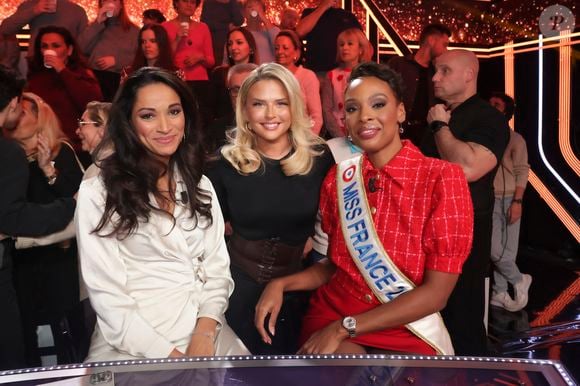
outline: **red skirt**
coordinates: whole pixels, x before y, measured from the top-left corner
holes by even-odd
[[[371,292],[369,288],[359,289],[341,272],[337,272],[328,283],[318,289],[311,298],[309,308],[303,320],[300,341],[301,346],[315,332],[338,320],[350,315],[354,315],[366,312],[380,305],[378,301],[374,296],[370,297]],[[430,346],[403,326],[365,334],[350,339],[351,341],[360,345],[391,351],[399,351],[403,353],[413,353],[427,355],[435,355],[436,351]]]

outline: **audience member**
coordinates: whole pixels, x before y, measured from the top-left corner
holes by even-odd
[[[453,349],[449,335],[439,314],[454,287],[471,246],[473,220],[472,207],[467,184],[461,168],[456,165],[423,156],[410,141],[400,141],[399,128],[405,118],[401,78],[385,65],[369,62],[354,67],[345,94],[346,128],[354,143],[364,150],[363,155],[340,163],[329,172],[323,183],[320,202],[323,229],[329,236],[328,260],[316,263],[305,271],[271,281],[265,289],[257,306],[256,326],[266,343],[280,331],[273,328],[279,316],[282,294],[286,291],[317,289],[304,320],[301,354],[311,354],[391,352],[453,355]],[[263,327],[268,316],[270,321]]]
[[[186,79],[183,70],[177,68],[173,61],[173,53],[167,32],[163,26],[156,24],[146,24],[140,30],[138,36],[138,47],[131,66],[123,68],[121,75],[121,83],[123,83],[130,74],[142,67],[148,66],[153,67],[158,67],[173,72],[184,81]]]
[[[121,70],[131,64],[138,46],[138,27],[134,25],[128,17],[126,8],[123,0],[98,0],[99,7],[96,19],[86,28],[79,38],[79,44],[83,52],[89,59],[89,65],[94,71],[102,90],[104,100],[110,102],[114,97],[120,83]],[[83,110],[87,102],[98,98],[91,98],[82,102]]]
[[[223,48],[227,41],[227,37],[229,32],[232,28],[241,26],[244,21],[241,6],[238,0],[204,0],[201,16],[201,22],[206,23],[208,26],[211,34],[215,63],[221,64],[223,60]]]
[[[521,310],[528,304],[528,291],[533,278],[529,275],[521,273],[516,264],[518,248],[523,195],[528,181],[529,168],[526,142],[520,134],[511,130],[508,144],[504,153],[493,183],[495,196],[493,215],[493,227],[491,251],[491,260],[494,267],[492,292],[490,304],[514,312]],[[489,100],[490,104],[502,113],[508,121],[512,118],[515,108],[514,99],[504,93],[494,93]],[[513,300],[508,293],[508,283],[514,287],[514,296]]]
[[[265,13],[266,11],[266,6],[263,0],[247,0],[244,5],[244,15],[246,19],[246,28],[251,32],[254,37],[259,54],[259,59],[258,64],[273,62],[275,58],[275,50],[274,41],[281,29],[271,23]]]
[[[233,285],[229,270],[229,259],[223,235],[224,226],[217,198],[210,182],[202,173],[204,155],[202,149],[195,101],[188,87],[172,73],[154,68],[142,68],[131,75],[121,88],[110,111],[107,139],[98,148],[114,147],[115,151],[100,161],[100,174],[83,181],[79,193],[79,208],[75,217],[83,277],[98,318],[87,361],[126,359],[248,354],[247,350],[227,325],[223,317]]]
[[[448,327],[457,355],[485,355],[487,351],[486,331],[484,325],[485,295],[484,290],[490,255],[493,205],[493,179],[509,138],[509,129],[504,116],[477,95],[477,79],[479,68],[478,58],[472,52],[464,50],[451,50],[434,59],[436,72],[433,78],[435,97],[440,98],[445,104],[437,104],[430,109],[427,118],[431,132],[423,143],[422,149],[425,155],[437,157],[460,165],[468,181],[474,208],[474,233],[472,250],[463,267],[463,271],[442,315]]]
[[[68,0],[24,0],[18,7],[14,14],[4,19],[0,25],[0,35],[14,35],[20,32],[23,27],[28,24],[30,28],[30,42],[36,42],[36,36],[38,32],[42,27],[51,26],[59,26],[67,29],[76,41],[86,28],[88,21],[84,8],[72,1]],[[34,55],[35,44],[29,44],[28,49],[28,56],[31,57]]]
[[[0,35],[0,66],[9,69],[15,73],[15,74],[20,75],[20,70],[19,66],[20,60],[20,49],[19,45],[18,40],[15,34],[9,35]]]
[[[143,11],[142,18],[142,23],[143,25],[152,24],[161,24],[167,20],[161,11],[157,9],[147,9]]]
[[[184,71],[186,80],[193,91],[199,106],[200,114],[198,118],[202,120],[202,128],[206,126],[213,119],[213,107],[211,103],[214,99],[207,71],[215,65],[210,31],[207,24],[191,20],[201,0],[173,0],[173,6],[177,14],[176,18],[162,24],[167,31],[174,53],[174,61],[178,68]]]
[[[403,78],[405,86],[404,101],[407,114],[407,118],[403,126],[404,130],[401,137],[411,140],[416,146],[420,146],[421,142],[428,133],[428,127],[426,119],[429,108],[436,103],[432,78],[435,72],[433,60],[447,51],[451,31],[445,26],[440,24],[429,24],[422,30],[419,40],[420,45],[417,52],[404,57],[393,57],[387,62],[391,68],[400,73]]]
[[[70,347],[67,334],[69,333],[62,324],[67,312],[71,311],[79,302],[77,253],[75,241],[70,239],[65,242],[14,251],[14,283],[18,297],[21,313],[26,354],[26,363],[28,367],[42,366],[38,345],[37,326],[49,324],[56,349],[58,363],[69,363],[83,359],[70,357]],[[59,198],[72,197],[77,191],[84,171],[68,139],[60,128],[59,120],[49,105],[33,93],[24,93],[22,102],[23,114],[14,130],[5,130],[3,135],[17,141],[23,148],[29,160],[30,170],[27,193],[27,201],[46,205]]]
[[[290,71],[297,78],[306,106],[307,112],[312,121],[311,129],[316,135],[320,134],[323,123],[321,98],[320,95],[320,86],[319,81],[315,73],[299,64],[302,57],[302,44],[299,37],[294,31],[288,30],[284,30],[279,33],[275,40],[276,62]]]
[[[87,103],[92,100],[102,100],[102,95],[98,82],[80,54],[77,44],[69,31],[62,27],[48,26],[40,29],[36,37],[34,55],[31,60],[28,78],[29,82],[28,87],[29,91],[39,96],[51,106],[61,123],[62,129],[72,143],[75,150],[80,151],[80,143],[75,134],[78,119],[84,110]]]
[[[29,203],[26,199],[29,174],[28,163],[23,150],[15,141],[7,140],[0,135],[0,187],[0,234],[5,236],[0,236],[0,306],[3,315],[0,321],[0,369],[4,370],[25,367],[24,346],[17,297],[13,286],[12,267],[12,259],[13,240],[8,236],[40,236],[57,231],[65,227],[72,217],[75,205],[74,199],[60,199],[45,205]],[[17,124],[22,114],[20,99],[25,82],[13,72],[0,67],[0,105],[0,129],[13,129]]]
[[[350,28],[340,33],[337,39],[337,61],[340,65],[328,72],[321,82],[321,92],[322,108],[324,119],[324,124],[327,134],[331,137],[344,137],[346,133],[344,121],[344,94],[351,71],[359,63],[368,61],[372,58],[373,48],[363,32],[357,28]]]
[[[300,16],[296,9],[290,7],[286,7],[281,11],[280,18],[280,23],[279,28],[282,30],[295,30],[299,20]]]
[[[333,163],[332,156],[320,138],[312,134],[310,121],[305,110],[298,83],[289,71],[276,63],[262,65],[252,72],[241,86],[236,103],[236,126],[227,145],[222,148],[221,157],[207,172],[214,185],[226,221],[230,221],[233,231],[227,246],[232,260],[231,269],[235,287],[226,316],[229,323],[253,354],[289,354],[295,352],[306,300],[303,293],[287,293],[276,328],[277,333],[271,344],[263,344],[253,324],[255,306],[265,285],[272,279],[301,271],[305,244],[312,234],[317,210],[321,182]]]
[[[304,9],[301,18],[296,27],[296,31],[300,37],[306,40],[305,66],[315,72],[320,77],[325,76],[327,72],[336,67],[336,43],[339,33],[350,28],[362,28],[356,17],[350,12],[338,7],[338,0],[320,0],[319,5],[315,8],[308,8]]]
[[[233,117],[234,110],[229,102],[229,96],[226,84],[226,80],[229,69],[236,64],[259,63],[259,55],[254,38],[251,32],[244,27],[235,27],[229,31],[225,48],[227,53],[227,64],[216,67],[212,72],[211,76],[211,80],[215,93],[216,100],[215,105],[215,116],[218,118],[229,116]]]
[[[227,142],[227,133],[229,129],[233,129],[236,124],[235,114],[236,102],[237,97],[242,84],[252,71],[258,67],[255,63],[240,63],[229,67],[226,79],[226,85],[229,100],[226,102],[231,106],[228,113],[214,120],[209,126],[207,131],[206,150],[207,154],[213,154]]]

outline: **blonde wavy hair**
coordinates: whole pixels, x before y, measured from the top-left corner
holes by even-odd
[[[312,121],[307,114],[299,83],[291,72],[284,67],[276,63],[266,63],[253,70],[241,86],[236,103],[236,127],[228,133],[228,144],[222,148],[221,153],[234,167],[240,174],[248,174],[253,173],[264,166],[262,158],[257,150],[257,143],[255,134],[249,126],[245,109],[250,89],[258,82],[264,80],[274,80],[279,82],[288,94],[289,104],[292,122],[288,134],[293,151],[291,155],[281,161],[282,170],[287,176],[308,174],[312,168],[315,157],[321,154],[323,150],[317,149],[318,145],[325,144],[323,140],[311,131]]]
[[[65,133],[62,131],[60,121],[49,104],[40,97],[34,93],[26,92],[22,94],[22,99],[30,102],[32,106],[32,110],[35,114],[37,119],[36,128],[36,132],[43,135],[46,138],[52,154],[53,158],[57,156],[63,141],[67,141],[69,140]]]

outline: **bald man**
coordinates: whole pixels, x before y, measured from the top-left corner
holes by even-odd
[[[468,181],[474,208],[474,234],[472,250],[463,267],[463,271],[442,315],[449,330],[457,355],[487,355],[487,340],[483,322],[485,306],[485,298],[484,294],[485,278],[488,274],[491,244],[493,204],[494,206],[493,182],[494,176],[509,139],[509,129],[506,118],[488,103],[477,95],[478,59],[473,53],[465,50],[452,50],[440,55],[435,61],[436,72],[433,78],[435,96],[446,103],[433,106],[428,112],[427,121],[429,123],[430,133],[421,147],[425,155],[443,159],[460,165]]]

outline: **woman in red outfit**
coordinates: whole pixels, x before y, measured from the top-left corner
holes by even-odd
[[[330,170],[323,184],[320,205],[322,228],[329,238],[328,259],[323,261],[302,272],[274,280],[266,287],[256,308],[256,326],[265,342],[269,342],[284,291],[317,289],[303,322],[301,354],[390,352],[430,354],[454,354],[448,334],[438,313],[445,305],[471,247],[473,220],[473,210],[466,180],[459,166],[423,156],[409,141],[400,141],[399,128],[406,116],[401,97],[400,77],[386,66],[374,63],[363,63],[353,70],[345,94],[346,128],[354,143],[365,151],[357,159],[344,161]],[[264,321],[268,313],[271,319],[265,329]]]
[[[80,55],[76,42],[70,33],[66,28],[54,26],[47,26],[39,30],[34,45],[34,55],[30,64],[30,70],[28,76],[28,91],[32,92],[39,96],[52,107],[60,121],[64,132],[77,151],[81,150],[80,141],[76,135],[77,121],[81,116],[88,102],[95,100],[102,100],[102,94],[97,80]],[[54,55],[45,55],[46,50],[52,50]]]

